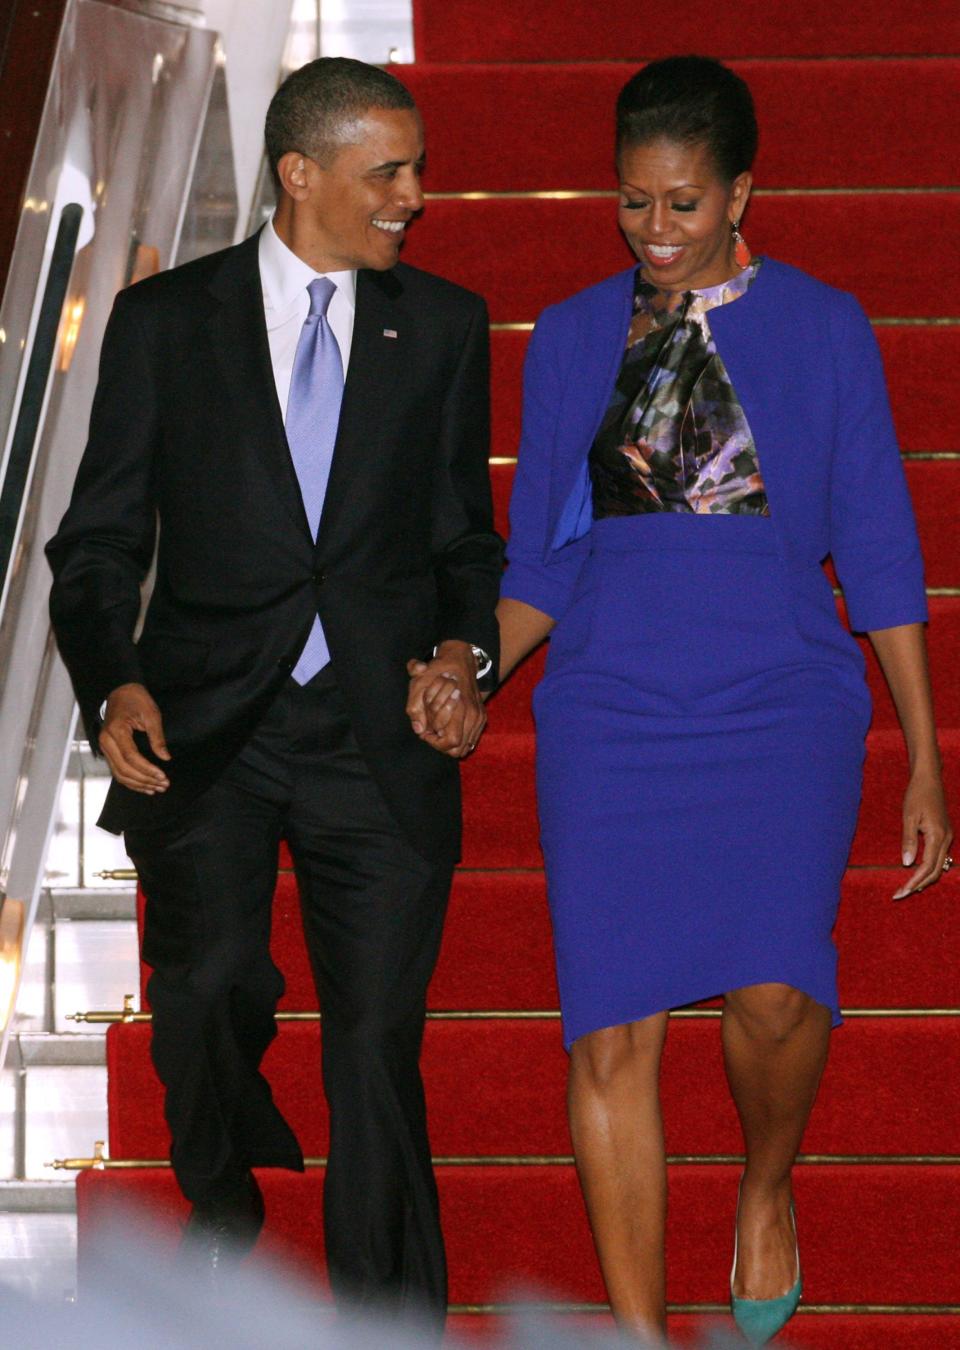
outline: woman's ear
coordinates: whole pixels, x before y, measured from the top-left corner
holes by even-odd
[[[732,224],[736,224],[741,219],[747,204],[752,187],[752,175],[748,171],[738,175],[731,186],[730,199],[728,210],[728,215]]]

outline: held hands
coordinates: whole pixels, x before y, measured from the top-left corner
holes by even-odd
[[[414,731],[425,742],[443,753],[455,758],[461,758],[473,751],[486,723],[486,716],[476,676],[476,659],[469,643],[448,640],[440,645],[434,658],[429,663],[413,659],[406,664],[411,679],[406,711]]]
[[[938,881],[952,860],[948,861],[948,855],[954,836],[946,805],[942,781],[938,771],[918,770],[912,774],[905,796],[903,807],[902,858],[904,866],[912,866],[918,861],[918,836],[923,834],[923,855],[912,875],[892,897],[896,900],[903,899]]]
[[[99,742],[114,778],[122,785],[134,791],[150,795],[164,792],[169,786],[169,780],[162,770],[139,753],[132,734],[139,731],[146,733],[152,752],[161,760],[172,759],[165,742],[160,710],[145,687],[137,682],[118,686],[109,696]]]

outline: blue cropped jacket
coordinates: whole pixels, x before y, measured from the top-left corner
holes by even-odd
[[[921,551],[888,401],[879,350],[868,319],[855,299],[788,265],[767,258],[746,295],[709,313],[711,332],[753,433],[781,558],[789,574],[808,576],[831,554],[844,594],[851,628],[863,632],[927,619]],[[509,565],[501,594],[526,602],[557,620],[564,614],[589,547],[592,512],[587,458],[620,370],[632,305],[635,269],[626,270],[544,311],[534,328],[525,363],[522,437],[510,512]]]

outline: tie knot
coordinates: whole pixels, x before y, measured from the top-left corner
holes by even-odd
[[[313,280],[307,287],[310,300],[309,317],[325,316],[331,299],[336,289],[336,284],[327,277],[320,277]]]

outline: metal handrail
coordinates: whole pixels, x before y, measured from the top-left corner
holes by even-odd
[[[83,208],[77,203],[68,203],[61,212],[21,397],[6,470],[0,490],[0,613],[7,589],[11,561],[36,457],[37,443],[57,348],[67,290],[75,258]]]

